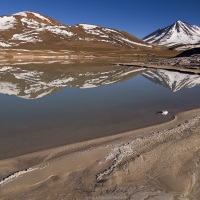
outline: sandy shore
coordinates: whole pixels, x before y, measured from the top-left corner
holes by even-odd
[[[200,150],[200,109],[178,114],[172,121],[163,124],[99,139],[72,145],[64,146],[0,161],[0,200],[44,200],[48,199],[56,200],[99,199],[105,199],[160,200],[175,200],[200,199],[200,194],[198,190],[200,182],[200,170],[199,166]]]

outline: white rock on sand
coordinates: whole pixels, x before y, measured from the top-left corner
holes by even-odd
[[[168,115],[169,112],[166,110],[161,112],[163,116],[164,115]]]

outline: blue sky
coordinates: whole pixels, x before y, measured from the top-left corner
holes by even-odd
[[[47,15],[65,24],[70,25],[81,23],[87,23],[94,24],[126,31],[140,38],[150,33],[159,28],[172,24],[174,21],[179,20],[187,22],[191,24],[200,26],[200,0],[126,0],[0,0],[0,15],[4,15],[11,14],[22,11],[32,11]]]

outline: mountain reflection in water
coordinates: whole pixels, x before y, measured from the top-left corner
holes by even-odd
[[[146,69],[131,67],[108,66],[106,67],[80,67],[57,65],[58,66],[44,65],[35,65],[29,66],[8,66],[0,67],[0,93],[10,95],[14,95],[23,98],[29,99],[33,99],[40,98],[53,93],[67,87],[87,88],[91,88],[122,82],[135,76],[144,71]]]
[[[174,92],[176,92],[186,88],[191,88],[200,84],[200,75],[196,74],[181,73],[179,72],[171,71],[160,69],[152,69],[145,72],[144,71],[143,76],[153,82],[161,85],[168,88]]]
[[[196,74],[189,74],[165,70],[159,69],[153,69],[147,70],[142,68],[118,66],[96,67],[79,67],[59,65],[55,66],[47,65],[29,65],[25,66],[21,65],[22,66],[6,66],[0,67],[0,94],[14,95],[22,98],[29,99],[34,99],[43,97],[47,95],[52,94],[67,87],[87,88],[91,88],[98,87],[105,85],[113,84],[125,81],[132,78],[137,75],[141,74],[150,81],[168,88],[174,92],[176,92],[185,88],[191,88],[195,86],[200,84],[200,76]]]

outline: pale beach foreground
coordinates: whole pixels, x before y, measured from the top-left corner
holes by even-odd
[[[175,200],[200,199],[200,193],[198,189],[200,177],[199,174],[200,170],[199,166],[200,150],[200,109],[191,111],[180,113],[170,122],[146,128],[86,142],[47,150],[0,161],[0,200],[49,200],[108,199],[112,200],[119,199],[146,200]]]

